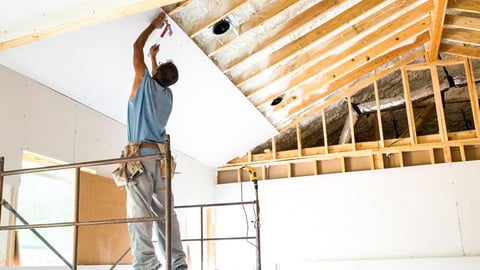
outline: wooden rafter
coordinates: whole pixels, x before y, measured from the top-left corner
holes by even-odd
[[[276,35],[261,42],[248,54],[228,62],[223,70],[224,72],[228,72],[231,69],[235,68],[236,65],[247,62],[247,60],[252,58],[258,56],[259,53],[268,48],[272,45],[284,39],[289,38],[292,33],[303,26],[308,24],[317,17],[327,13],[331,9],[338,5],[340,1],[341,2],[346,1],[344,0],[337,1],[333,0],[326,0],[318,3],[308,9],[293,19],[285,23]],[[381,1],[379,0],[371,0],[374,1]]]
[[[321,69],[321,61],[325,56],[335,54],[335,50],[344,45],[352,40],[356,40],[370,29],[379,25],[384,25],[379,29],[362,39],[362,42],[358,42],[349,52],[358,52],[361,46],[368,42],[372,46],[380,39],[386,35],[396,33],[391,29],[400,29],[406,25],[406,22],[414,22],[426,15],[431,6],[431,2],[426,2],[403,15],[391,22],[384,24],[385,17],[383,13],[376,13],[372,14],[363,20],[336,34],[328,40],[323,40],[338,27],[338,22],[334,21],[330,21],[316,28],[306,35],[287,45],[271,55],[268,66],[262,68],[253,66],[252,71],[232,79],[239,89],[248,97],[268,87],[268,84],[259,85],[252,80],[269,71],[269,76],[272,81],[286,80],[290,74],[294,74],[301,69],[311,66],[306,72],[310,70]],[[399,11],[407,8],[413,3],[410,1],[394,2],[384,8],[385,12],[389,14],[394,14]],[[310,46],[310,44],[318,44],[320,43],[326,43],[330,46]],[[252,81],[253,87],[247,84]],[[285,63],[284,59],[292,59]],[[302,51],[298,48],[304,48]],[[258,106],[262,106],[261,102]]]
[[[408,39],[416,36],[427,30],[427,19],[425,18],[404,30],[403,32],[394,32],[393,36],[387,34],[381,35],[382,31],[376,31],[369,36],[373,42],[381,38],[382,42],[373,43],[374,46],[367,50],[364,48],[364,43],[360,41],[354,44],[341,54],[332,55],[326,57],[291,80],[287,89],[277,94],[278,95],[285,94],[298,88],[304,98],[309,94],[326,86],[331,86],[331,84],[364,65],[368,65],[374,59],[381,55],[386,53]],[[290,110],[289,114],[294,114],[307,104],[299,104]],[[262,101],[257,107],[261,107],[270,101],[275,96],[269,96]],[[331,66],[336,66],[336,68],[325,72],[317,72]],[[348,78],[349,82],[352,76]]]
[[[431,17],[430,34],[431,38],[429,43],[429,47],[427,51],[428,57],[428,61],[432,61],[438,58],[438,52],[442,35],[443,28],[444,22],[444,17],[446,12],[447,4],[448,0],[437,0],[433,1],[434,5]]]
[[[0,51],[26,44],[75,30],[96,24],[108,21],[122,17],[157,8],[182,1],[183,0],[145,0],[125,6],[108,10],[101,12],[97,12],[90,16],[81,18],[77,18],[67,22],[58,22],[58,24],[42,30],[9,40],[4,41],[0,43]]]
[[[451,41],[456,42],[474,45],[480,46],[480,31],[476,31],[468,29],[450,29],[446,28],[448,29],[444,29],[442,39]]]
[[[311,103],[312,108],[305,113],[297,116],[295,121],[293,121],[282,127],[281,131],[287,130],[289,128],[295,123],[308,118],[314,115],[340,100],[346,95],[350,95],[367,86],[375,80],[386,76],[401,67],[424,55],[424,50],[419,50],[403,58],[388,68],[376,74],[372,77],[368,78],[337,93],[321,104]],[[428,38],[428,33],[419,37],[418,42],[410,45],[413,47],[407,48],[400,48],[381,57],[385,59],[378,59],[366,66],[362,70],[358,70],[347,76],[358,77],[357,73],[362,74],[366,74],[380,67],[385,60],[386,59],[395,59],[425,42]],[[334,89],[341,89],[339,87]],[[349,82],[345,82],[346,85]],[[331,93],[333,94],[333,89]]]
[[[449,2],[448,0],[448,4],[447,8],[451,10],[463,12],[478,13],[480,13],[480,5],[478,4],[478,0],[450,0]]]
[[[461,16],[457,15],[456,16],[450,15],[447,14],[445,17],[444,26],[450,28],[459,28],[480,31],[480,18],[470,17]]]
[[[197,25],[188,33],[191,38],[193,38],[206,29],[214,25],[215,23],[231,14],[244,6],[250,2],[247,0],[232,0],[230,1],[226,1],[221,5],[219,5],[217,9],[213,10],[213,14],[209,14],[204,18],[202,23]]]
[[[468,47],[463,46],[459,45],[450,44],[442,43],[440,46],[440,52],[456,55],[460,56],[469,57],[480,59],[480,48]]]
[[[239,36],[248,34],[251,31],[259,27],[262,27],[265,23],[279,15],[284,11],[290,7],[298,1],[296,0],[283,0],[279,1],[276,1],[269,6],[266,10],[262,10],[258,11],[246,22],[239,26],[238,32]],[[227,42],[219,46],[214,48],[212,51],[208,51],[207,54],[210,57],[214,56],[217,53],[231,44],[240,37],[235,37],[235,39]]]
[[[334,82],[344,78],[345,85],[353,78],[360,77],[360,74],[366,74],[364,69],[358,72],[359,76],[355,74],[356,69],[360,69],[363,67],[367,67],[370,73],[373,69],[368,68],[370,66],[385,63],[384,57],[378,56],[385,52],[386,46],[390,44],[389,42],[378,45],[355,58],[356,61],[350,61],[346,62],[336,69],[336,70],[326,74],[321,79],[309,84],[303,85],[303,95],[307,95],[324,85],[328,85],[329,89],[320,94],[314,99],[309,100],[306,102],[299,104],[292,108],[290,108],[288,114],[290,117],[300,112],[301,108],[314,104],[316,100],[320,100],[328,96],[344,85],[334,85]],[[411,31],[403,32],[404,36],[388,38],[393,43],[401,40],[405,40],[415,36],[419,35],[418,31],[426,31],[426,26],[422,24],[417,24],[412,27],[417,30],[410,32]],[[420,35],[415,42],[393,51],[397,54],[401,52],[401,54],[406,53],[419,45],[423,45],[428,39],[428,34],[421,34]],[[372,60],[368,59],[370,56],[374,56]],[[423,27],[415,28],[423,25]],[[390,55],[387,51],[386,55]]]

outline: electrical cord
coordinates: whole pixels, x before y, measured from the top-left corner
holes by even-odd
[[[249,225],[248,216],[247,212],[245,208],[243,196],[243,181],[240,182],[241,198],[241,203],[245,218],[246,224],[246,237],[250,236],[249,235]],[[253,244],[249,239],[246,239],[247,242],[256,248],[257,248],[257,246],[254,242]],[[254,212],[255,214],[255,209]]]

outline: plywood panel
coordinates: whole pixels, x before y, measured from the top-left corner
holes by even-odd
[[[370,170],[372,167],[371,161],[369,156],[365,156],[363,157],[353,157],[345,158],[345,163],[346,171],[355,171],[366,170]]]
[[[420,150],[422,151],[418,151],[404,152],[402,153],[403,155],[404,166],[408,166],[423,165],[431,164],[430,151],[428,150]]]
[[[333,159],[329,160],[324,160],[318,161],[318,170],[319,174],[324,174],[333,173],[342,172],[342,163],[341,165],[342,160],[340,159]]]
[[[80,183],[80,221],[105,220],[126,218],[126,212],[125,208],[126,200],[125,190],[117,187],[112,179],[83,172],[82,171]],[[113,225],[106,225],[84,226],[79,229],[78,252],[78,264],[85,265],[102,265],[115,263],[118,259],[130,246],[130,242],[127,228],[127,224],[117,224]],[[129,255],[121,263],[131,263],[131,256]]]

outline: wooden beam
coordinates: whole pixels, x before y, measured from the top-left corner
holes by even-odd
[[[182,1],[183,0],[144,0],[139,2],[125,6],[101,12],[97,12],[92,15],[74,19],[70,21],[58,22],[58,24],[23,36],[0,42],[0,51],[23,45],[50,37],[86,27],[96,24],[139,13],[148,10],[157,8]]]
[[[355,151],[355,137],[354,126],[356,123],[358,119],[359,115],[355,112],[355,116],[352,114],[354,113],[352,109],[351,98],[349,95],[347,100],[348,102],[348,108],[349,116],[348,114],[349,122],[349,130],[352,146],[352,150]]]
[[[456,11],[474,13],[480,14],[480,6],[478,2],[480,2],[477,0],[450,0],[452,1],[448,1],[448,5],[447,7],[449,10]]]
[[[467,29],[452,29],[446,28],[443,32],[442,38],[443,40],[447,40],[453,42],[463,43],[478,46],[480,45],[480,31],[476,31]]]
[[[432,65],[430,69],[431,70],[432,82],[434,97],[436,109],[439,132],[442,141],[448,141],[448,132],[447,130],[445,116],[443,108],[442,95],[440,87],[438,74],[437,67],[436,65]]]
[[[428,5],[422,5],[421,9],[412,11],[405,14],[396,20],[379,28],[354,44],[348,46],[345,50],[340,53],[328,54],[326,56],[321,53],[315,54],[313,64],[296,75],[288,79],[288,84],[282,92],[270,95],[257,103],[257,107],[261,107],[268,103],[278,95],[294,91],[298,88],[304,92],[300,95],[304,96],[323,87],[332,81],[339,80],[343,74],[348,73],[361,66],[367,64],[380,55],[384,54],[397,46],[407,39],[419,34],[428,29],[428,18],[420,16],[425,13]],[[268,89],[268,84],[260,88],[246,89],[242,88],[242,91],[248,90],[250,94],[264,89]],[[329,49],[334,49],[344,44],[335,44]],[[288,76],[286,72],[283,77]],[[366,40],[369,45],[366,46]],[[283,79],[281,77],[276,80]],[[291,75],[296,73],[289,73]],[[406,20],[409,20],[407,24]]]
[[[415,125],[414,114],[411,98],[411,93],[409,83],[408,75],[407,71],[403,68],[402,67],[401,71],[403,86],[405,103],[407,116],[408,124],[410,134],[410,141],[412,145],[418,144],[417,143],[416,129]]]
[[[471,108],[475,127],[475,131],[477,135],[477,138],[480,138],[480,111],[477,92],[475,82],[472,63],[470,59],[466,59],[465,63],[464,64],[465,71],[467,78],[467,83],[470,99]]]
[[[297,145],[298,158],[302,156],[302,138],[300,125],[301,124],[297,123],[296,128]]]
[[[188,35],[193,39],[199,34],[206,29],[209,28],[222,19],[225,18],[239,9],[250,3],[249,1],[243,0],[231,0],[229,1],[224,1],[221,5],[217,5],[217,8],[211,10],[203,17],[203,21],[201,23],[195,24],[193,29],[189,30]]]
[[[444,22],[444,26],[450,28],[459,28],[471,30],[475,30],[480,31],[480,18],[470,17],[455,15],[450,15],[446,14]]]
[[[235,41],[241,36],[247,34],[255,28],[263,26],[264,24],[278,16],[287,9],[297,2],[297,0],[280,0],[270,4],[268,7],[262,10],[258,10],[245,22],[238,27],[237,31],[239,35],[233,39],[226,42],[214,48],[210,51],[206,52],[209,58],[213,56],[224,48],[231,44]]]
[[[346,0],[325,0],[320,2],[319,2],[297,16],[293,19],[289,20],[283,24],[277,33],[271,37],[266,39],[261,42],[256,47],[249,51],[248,55],[244,55],[241,57],[236,58],[226,64],[225,68],[221,68],[224,72],[228,72],[229,70],[233,68],[237,65],[247,62],[247,60],[258,56],[259,53],[271,47],[271,45],[283,39],[288,37],[298,29],[306,25],[316,18],[325,14],[331,9],[335,7]],[[379,0],[371,0],[374,1],[381,1]],[[351,17],[347,18],[350,20]]]
[[[475,58],[480,59],[480,50],[479,48],[471,47],[467,47],[459,45],[450,44],[444,43],[443,42],[440,46],[440,52],[450,54],[467,57]]]
[[[184,7],[194,1],[192,0],[186,0],[184,1],[180,4],[179,4],[174,8],[172,10],[168,11],[168,15],[171,16],[178,12],[179,11]]]
[[[383,126],[382,122],[382,118],[380,108],[379,97],[379,93],[377,80],[374,80],[373,84],[374,88],[375,100],[376,104],[377,122],[379,135],[380,139],[379,137],[380,146],[383,148],[385,146],[384,143]]]
[[[274,161],[277,157],[276,142],[275,137],[272,137],[272,158]]]
[[[351,78],[357,78],[357,76],[351,76],[352,73],[364,67],[375,65],[381,60],[379,59],[385,60],[383,56],[389,52],[386,48],[393,48],[398,47],[399,43],[416,36],[418,36],[416,41],[398,49],[406,51],[408,47],[410,50],[414,44],[424,43],[422,42],[426,40],[426,35],[420,33],[425,33],[427,26],[423,20],[406,29],[405,32],[398,33],[398,35],[391,37],[384,42],[360,54],[353,58],[347,59],[339,59],[335,56],[335,61],[341,61],[342,64],[335,69],[322,75],[311,82],[302,84],[300,87],[303,98],[304,96],[305,101],[297,105],[289,110],[289,115],[294,115],[316,101],[328,96],[329,95],[339,88],[334,83],[340,80],[345,84],[351,81]],[[308,95],[326,86],[329,86],[329,89],[309,99]],[[357,75],[361,78],[365,73]]]
[[[422,111],[415,116],[415,126],[416,128],[420,126],[423,122],[424,121],[426,116],[431,110],[434,106],[435,104],[433,101],[432,103],[428,103],[422,110]],[[403,138],[407,136],[407,132],[409,131],[405,131],[400,137],[401,138]]]
[[[253,65],[248,72],[244,72],[233,78],[233,81],[242,92],[248,97],[252,95],[267,84],[258,85],[257,78],[267,73],[271,81],[275,81],[280,80],[288,75],[305,66],[309,66],[322,59],[327,55],[335,54],[335,50],[352,40],[358,39],[358,37],[384,23],[385,18],[385,14],[395,14],[407,8],[412,5],[412,1],[396,1],[382,9],[382,13],[379,12],[372,14],[363,20],[335,34],[335,36],[331,37],[333,32],[338,30],[338,22],[334,20],[329,21],[271,54],[267,65]],[[405,26],[405,21],[410,22],[417,20],[426,14],[431,5],[430,1],[425,3],[410,11],[384,26],[381,28],[390,29],[388,33],[392,33],[391,29],[397,29]],[[363,44],[374,44],[375,40],[383,35],[371,35],[374,39],[366,37]],[[320,44],[328,42],[329,46],[312,46],[312,44]]]
[[[430,34],[431,38],[429,43],[429,47],[427,51],[428,57],[428,61],[432,61],[438,59],[438,53],[442,36],[444,21],[447,5],[448,0],[437,0],[433,2],[434,7],[431,16]]]
[[[325,111],[323,110],[321,111],[322,119],[322,127],[324,143],[324,150],[325,154],[328,154],[328,136],[326,122]]]
[[[401,59],[396,63],[386,68],[374,76],[363,80],[337,93],[328,99],[327,101],[320,104],[312,103],[311,105],[313,108],[302,114],[296,117],[296,121],[283,126],[280,131],[284,131],[289,128],[295,123],[306,119],[342,99],[344,96],[351,95],[373,82],[373,80],[384,77],[401,67],[424,55],[425,50],[421,49]],[[419,37],[419,41],[409,46],[398,49],[383,56],[364,67],[355,71],[351,74],[347,75],[347,77],[354,78],[359,77],[363,74],[369,73],[383,65],[384,63],[396,58],[411,50],[417,46],[424,43],[428,38],[428,33],[425,34],[427,35]],[[335,85],[327,91],[331,91],[329,94],[333,93],[333,89],[335,90],[339,89],[342,85]],[[342,83],[347,84],[347,79]]]
[[[432,65],[440,66],[444,66],[463,65],[466,58],[462,58],[456,57],[455,58],[436,60],[434,60],[429,62],[425,62],[410,64],[404,67],[406,71],[419,71],[423,70],[430,69]]]

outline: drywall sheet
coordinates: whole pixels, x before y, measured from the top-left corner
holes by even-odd
[[[358,269],[346,267],[344,262],[371,260],[399,259],[404,260],[422,258],[432,259],[433,265],[437,265],[436,258],[450,258],[479,255],[480,249],[480,222],[478,215],[480,203],[478,169],[480,161],[469,161],[456,163],[429,165],[371,171],[364,171],[263,181],[259,181],[259,195],[261,213],[262,243],[262,257],[265,262],[274,265],[287,265],[311,262],[329,262],[327,269]],[[217,201],[222,202],[254,199],[253,183],[245,182],[240,189],[240,184],[227,184],[217,186]],[[216,227],[219,233],[239,225],[230,223],[228,213],[217,212]],[[449,265],[464,265],[459,261],[453,260]],[[473,269],[467,267],[458,269]],[[249,225],[244,223],[243,228]]]

